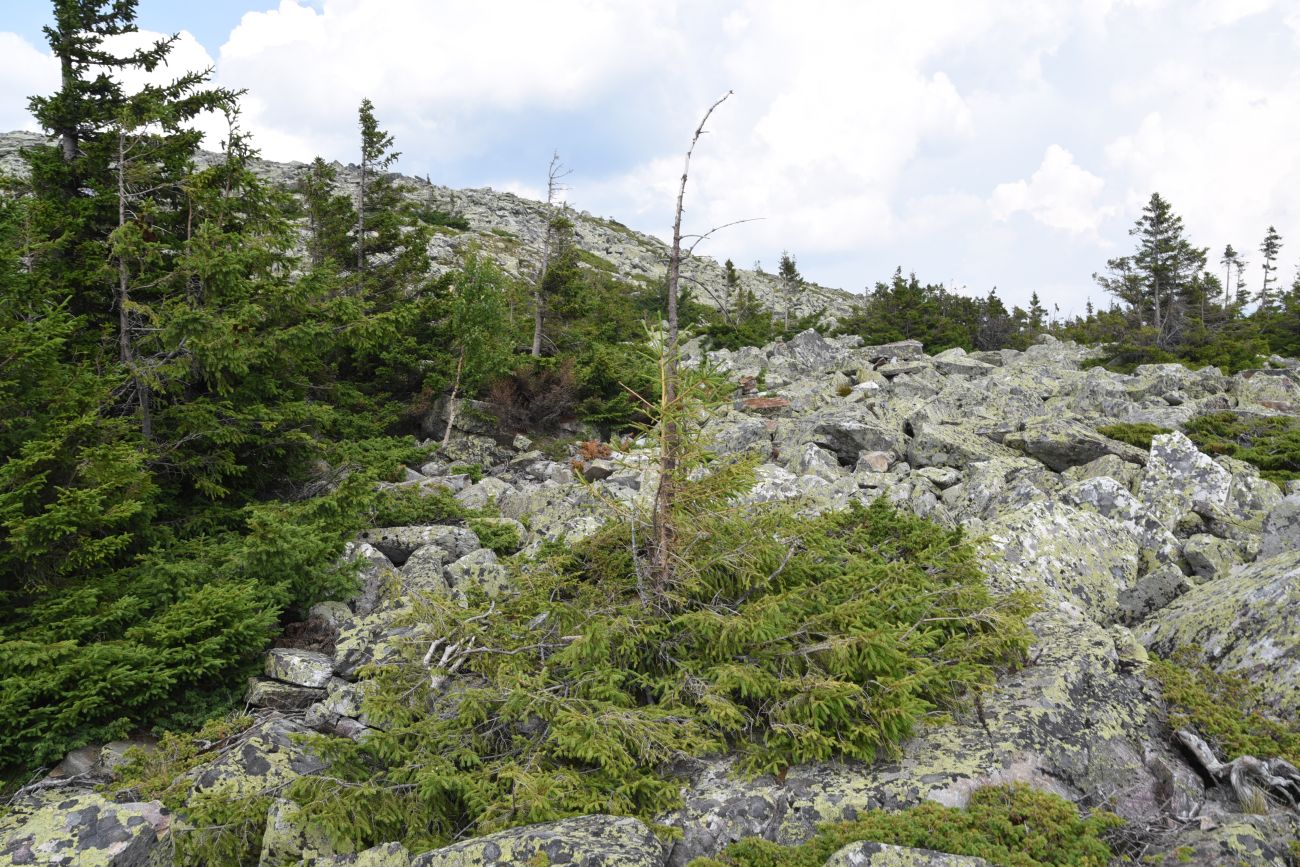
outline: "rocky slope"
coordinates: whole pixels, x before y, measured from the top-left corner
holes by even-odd
[[[752,500],[798,499],[811,511],[882,497],[943,524],[964,526],[977,536],[994,591],[1032,590],[1041,599],[1028,665],[1003,677],[969,717],[926,730],[906,744],[897,762],[797,766],[782,779],[736,780],[725,757],[690,765],[683,809],[661,820],[682,830],[680,839],[665,845],[637,820],[597,815],[524,828],[426,853],[408,853],[395,843],[361,854],[332,854],[319,831],[298,826],[285,801],[271,806],[261,864],[521,865],[542,852],[552,864],[680,866],[746,835],[797,843],[819,824],[875,807],[900,808],[927,799],[958,806],[983,784],[1021,781],[1088,806],[1107,805],[1147,837],[1149,853],[1196,865],[1293,863],[1300,817],[1284,808],[1249,814],[1177,744],[1166,724],[1160,690],[1148,674],[1148,653],[1193,648],[1214,668],[1248,673],[1282,716],[1300,714],[1300,485],[1281,490],[1243,462],[1203,455],[1181,432],[1158,436],[1149,451],[1109,439],[1096,429],[1112,421],[1149,421],[1175,430],[1199,413],[1300,414],[1300,372],[1264,369],[1231,376],[1173,365],[1147,366],[1129,376],[1080,367],[1089,349],[1048,340],[1025,351],[926,354],[914,341],[877,347],[805,332],[787,343],[707,356],[740,385],[734,405],[709,420],[707,430],[721,453],[757,450],[766,456]],[[352,739],[368,736],[357,671],[365,662],[395,662],[411,629],[393,624],[416,593],[458,593],[471,583],[508,593],[506,569],[464,526],[374,528],[355,541],[351,554],[365,559],[364,590],[348,603],[324,603],[311,613],[319,650],[276,649],[249,690],[248,703],[261,708],[258,723],[215,760],[189,774],[192,793],[269,791],[322,765],[291,736],[310,729]],[[468,507],[494,502],[530,543],[591,533],[608,509],[600,500],[644,501],[654,488],[649,459],[634,449],[591,460],[553,461],[520,436],[503,445],[468,415],[446,457],[409,471],[404,487],[447,487]],[[90,750],[66,762],[72,785],[30,792],[0,831],[0,863],[137,864],[166,847],[169,819],[155,804],[119,803],[75,785],[94,778],[104,760]],[[835,855],[827,864],[975,864],[981,861],[860,844]],[[477,484],[451,470],[458,460],[492,468]]]
[[[473,243],[489,253],[505,272],[532,281],[541,260],[542,240],[549,221],[558,211],[536,201],[487,188],[459,190],[433,184],[427,179],[399,176],[405,195],[416,205],[457,213],[467,219],[471,228],[466,232],[439,226],[429,248],[437,271],[459,267],[464,251]],[[615,221],[583,212],[564,211],[574,225],[576,245],[597,258],[586,263],[587,267],[603,267],[626,280],[661,284],[666,274],[668,248],[661,240],[635,231]],[[741,288],[754,294],[761,305],[779,314],[789,310],[793,319],[819,312],[830,322],[852,311],[856,295],[807,282],[792,298],[774,275],[738,268]],[[701,303],[715,307],[730,304],[720,263],[701,255],[683,263],[683,279]],[[44,137],[33,132],[0,133],[0,174],[22,176],[26,170],[19,149],[43,143]],[[256,160],[253,167],[260,176],[292,189],[309,168],[305,163]],[[354,194],[359,181],[359,166],[336,163],[339,190]],[[199,162],[215,160],[216,154],[204,153]],[[664,202],[665,216],[671,211],[672,202]],[[716,242],[714,248],[724,247],[726,242]]]

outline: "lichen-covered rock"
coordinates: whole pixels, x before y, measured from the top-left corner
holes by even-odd
[[[985,520],[1049,498],[1060,488],[1060,477],[1048,470],[1038,461],[1022,456],[977,462],[966,467],[964,481],[943,491],[942,498],[950,513],[962,521]]]
[[[1048,603],[1061,600],[1076,606],[1099,624],[1112,622],[1119,608],[1118,595],[1136,584],[1140,554],[1139,536],[1120,524],[1103,516],[1058,502],[1036,502],[987,524],[989,560],[997,565],[988,578],[991,586],[1000,591],[1027,590],[1043,594]]]
[[[1150,457],[1137,495],[1156,518],[1167,528],[1174,529],[1184,516],[1193,512],[1204,517],[1223,513],[1232,485],[1232,476],[1230,472],[1196,449],[1195,445],[1181,432],[1168,433],[1153,437]]]
[[[1258,558],[1265,559],[1289,552],[1300,551],[1300,494],[1292,494],[1281,500],[1275,505],[1264,520]]]
[[[730,760],[701,761],[685,794],[683,807],[658,820],[662,824],[681,829],[682,836],[672,843],[666,863],[667,867],[683,867],[697,857],[713,855],[732,843],[750,837],[774,839],[788,807],[786,794],[783,786],[769,776],[741,783]]]
[[[493,867],[537,863],[578,867],[661,867],[664,862],[664,846],[647,826],[634,818],[594,815],[517,828],[467,841],[416,856],[411,862],[412,867]]]
[[[1020,430],[1005,436],[1003,444],[1036,458],[1055,471],[1060,472],[1072,467],[1085,465],[1104,456],[1110,455],[1129,463],[1144,464],[1148,454],[1143,450],[1106,437],[1080,422],[1064,419],[1036,419],[1023,424]]]
[[[485,548],[470,553],[450,564],[446,568],[446,577],[454,592],[462,596],[472,587],[478,588],[490,595],[497,595],[507,590],[509,586],[509,573],[493,551]]]
[[[904,450],[906,438],[900,426],[878,420],[856,408],[849,408],[815,413],[779,424],[774,440],[781,454],[796,454],[807,444],[814,444],[835,454],[839,462],[854,463],[863,451],[884,451],[899,454]]]
[[[1182,560],[1179,542],[1152,513],[1117,480],[1103,476],[1083,480],[1068,486],[1059,493],[1060,499],[1068,504],[1095,512],[1120,524],[1138,540],[1141,560],[1140,571],[1146,571],[1162,565],[1180,564]]]
[[[457,493],[454,498],[462,505],[469,509],[477,510],[486,508],[490,503],[497,502],[506,494],[513,492],[513,486],[497,478],[488,477]]]
[[[266,676],[284,683],[310,688],[323,688],[333,674],[333,659],[322,653],[294,648],[274,648],[267,654],[264,672]]]
[[[357,573],[362,586],[360,592],[350,600],[352,611],[362,615],[369,614],[379,606],[387,590],[396,580],[396,570],[392,562],[378,549],[363,541],[348,543],[341,558],[344,562],[361,561],[361,567]]]
[[[412,595],[435,595],[445,593],[451,588],[445,573],[445,565],[455,558],[444,548],[436,544],[432,544],[416,549],[403,564],[400,570],[400,581],[397,593],[388,595],[388,601],[399,602]]]
[[[341,678],[354,679],[359,669],[369,664],[381,664],[395,660],[400,656],[399,641],[413,633],[412,627],[395,625],[395,610],[388,609],[379,611],[350,623],[341,631],[336,643],[333,661],[335,673]]]
[[[503,497],[497,504],[501,516],[521,521],[528,527],[531,539],[557,540],[563,538],[576,541],[594,533],[603,521],[605,515],[599,502],[588,490],[571,485],[561,485],[548,482],[535,487],[521,488]]]
[[[325,829],[305,823],[299,815],[297,805],[287,799],[276,797],[269,809],[257,867],[291,867],[291,865],[319,863],[318,859],[348,851],[346,845],[342,850],[334,843]]]
[[[1115,479],[1126,489],[1132,491],[1143,468],[1136,463],[1130,463],[1115,455],[1107,454],[1083,465],[1072,467],[1064,471],[1062,475],[1067,481],[1074,482],[1100,477],[1109,477]]]
[[[1235,390],[1239,403],[1243,406],[1261,407],[1273,411],[1300,414],[1300,377],[1295,370],[1252,370],[1241,372],[1235,376]]]
[[[900,809],[928,799],[950,806],[964,806],[973,790],[988,785],[1019,782],[1075,800],[1093,796],[1111,798],[1112,808],[1122,816],[1147,822],[1163,816],[1167,797],[1164,784],[1147,766],[1153,756],[1181,768],[1181,761],[1166,749],[1149,688],[1140,672],[1118,654],[1113,635],[1066,606],[1049,608],[1030,621],[1038,639],[1025,669],[1003,676],[970,717],[924,731],[903,745],[902,760],[869,765],[827,763],[790,769],[782,789],[788,805],[773,839],[787,844],[807,840],[821,822],[851,820],[868,808]],[[752,784],[761,791],[765,783],[761,779]]]
[[[702,432],[702,437],[712,450],[720,454],[737,454],[755,450],[769,451],[771,447],[771,434],[766,421],[749,414],[728,410],[708,420]]]
[[[1193,827],[1185,828],[1150,850],[1146,859],[1149,863],[1193,867],[1293,867],[1300,837],[1300,817],[1278,811],[1268,815],[1237,814],[1228,816],[1208,829]]]
[[[1150,618],[1137,633],[1148,648],[1165,657],[1182,648],[1197,650],[1216,670],[1241,672],[1260,687],[1265,698],[1278,713],[1293,716],[1300,713],[1300,549],[1259,561],[1228,576],[1199,585]]]
[[[275,792],[296,778],[320,772],[324,767],[323,761],[295,740],[295,736],[308,734],[311,730],[298,722],[275,713],[264,718],[240,736],[232,748],[222,751],[218,757],[185,773],[184,778],[190,785],[190,797],[201,795],[232,799]]]
[[[1242,562],[1241,545],[1209,534],[1194,534],[1183,544],[1183,555],[1193,574],[1203,581],[1213,580],[1228,575],[1232,567]]]
[[[1119,619],[1126,624],[1137,624],[1154,612],[1160,610],[1191,589],[1192,584],[1178,567],[1168,563],[1142,576],[1131,588],[1120,591],[1118,599]]]
[[[250,685],[245,697],[246,704],[255,707],[260,707],[283,711],[302,710],[319,701],[325,697],[325,689],[304,687],[269,679],[256,678],[250,680]]]
[[[948,466],[960,469],[972,463],[1001,457],[1008,458],[1017,457],[1017,453],[967,428],[949,424],[925,424],[907,446],[908,461],[914,466]]]
[[[12,865],[63,865],[67,867],[146,867],[160,860],[171,818],[159,802],[115,803],[98,794],[84,791],[56,789],[17,799],[7,814],[0,816],[0,867]]]
[[[796,452],[787,463],[788,468],[797,475],[811,475],[829,481],[834,481],[846,473],[835,454],[813,443],[808,443]]]
[[[471,529],[463,527],[436,525],[377,528],[364,531],[361,535],[361,540],[368,543],[381,552],[396,566],[401,567],[416,550],[433,544],[448,552],[453,560],[483,546]]]
[[[315,862],[316,867],[411,867],[411,855],[401,843],[386,843],[357,853],[319,857]]]
[[[931,850],[902,847],[870,841],[860,841],[846,846],[834,853],[822,867],[990,867],[990,862],[978,857],[947,854]]]

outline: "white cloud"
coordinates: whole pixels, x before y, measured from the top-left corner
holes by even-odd
[[[1113,208],[1097,204],[1105,186],[1104,180],[1078,166],[1071,153],[1059,145],[1053,144],[1047,148],[1041,164],[1028,181],[1023,180],[1000,184],[995,188],[988,204],[995,219],[1005,221],[1017,213],[1025,212],[1044,225],[1074,234],[1096,235],[1102,221],[1113,212]]]
[[[576,169],[569,198],[575,205],[663,235],[670,223],[682,152],[704,106],[734,87],[697,152],[687,198],[687,226],[696,231],[743,217],[764,218],[721,234],[703,252],[748,263],[792,250],[809,278],[855,288],[887,276],[896,265],[982,292],[994,284],[1014,302],[1035,288],[1064,307],[1080,307],[1092,273],[1129,240],[1124,232],[1154,189],[1171,199],[1197,244],[1253,247],[1269,222],[1287,237],[1286,257],[1300,245],[1300,12],[1290,0],[945,0],[916,5],[868,0],[658,0],[652,3],[609,3],[602,0],[501,0],[476,4],[429,0],[245,0],[251,9],[215,53],[219,84],[248,88],[243,120],[268,158],[356,158],[356,104],[368,95],[405,156],[400,166],[448,184],[494,186],[536,196],[553,147]],[[22,111],[26,94],[53,90],[58,72],[48,54],[11,34],[0,34],[0,125],[31,126]],[[174,70],[211,63],[210,53],[185,34],[171,62]]]
[[[15,33],[0,32],[0,91],[5,98],[0,103],[0,130],[26,129],[35,130],[37,126],[26,109],[28,96],[51,93],[58,86],[59,76],[58,62],[48,52],[39,50]]]
[[[546,3],[518,0],[489,3],[433,3],[422,0],[387,0],[380,4],[358,0],[325,0],[318,10],[291,0],[282,0],[276,10],[246,13],[219,52],[221,81],[254,92],[245,109],[251,123],[276,133],[264,145],[269,156],[301,158],[320,150],[350,153],[357,106],[363,97],[373,98],[380,120],[402,140],[432,143],[443,155],[473,153],[475,121],[507,113],[573,110],[629,87],[638,77],[653,76],[660,65],[671,65],[680,52],[673,4],[610,4],[589,0],[558,0]]]

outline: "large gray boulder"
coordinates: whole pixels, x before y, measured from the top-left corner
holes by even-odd
[[[1256,562],[1225,577],[1199,585],[1150,618],[1137,632],[1146,647],[1166,657],[1183,648],[1198,652],[1215,670],[1241,672],[1260,687],[1266,700],[1279,713],[1292,718],[1300,713],[1300,549]]]
[[[1113,456],[1130,463],[1146,464],[1147,454],[1144,450],[1106,437],[1080,422],[1067,419],[1039,419],[1024,423],[1020,430],[1007,435],[1003,440],[1003,444],[1038,459],[1054,471],[1061,472],[1072,467],[1085,465],[1104,456]]]
[[[907,452],[908,461],[914,466],[947,466],[960,469],[971,463],[999,458],[1013,458],[1018,456],[1016,452],[983,436],[969,428],[952,424],[925,424],[915,435],[908,445]]]
[[[1103,516],[1058,502],[1035,502],[985,525],[990,557],[998,566],[989,575],[989,585],[999,592],[1026,590],[1041,595],[1046,606],[1061,602],[1074,606],[1097,623],[1112,623],[1119,610],[1119,595],[1136,585],[1141,550],[1140,535]]]
[[[1187,437],[1179,432],[1154,436],[1148,463],[1137,494],[1153,515],[1167,528],[1174,529],[1184,517],[1191,513],[1204,517],[1223,515],[1234,479],[1229,471],[1199,451]]]
[[[465,527],[434,525],[378,528],[363,531],[360,541],[368,543],[383,554],[396,566],[401,567],[415,551],[426,546],[435,545],[446,551],[454,559],[482,547],[473,531]]]

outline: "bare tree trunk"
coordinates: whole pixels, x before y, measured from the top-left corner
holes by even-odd
[[[444,450],[449,444],[457,413],[457,396],[461,382],[465,355],[465,351],[463,347],[458,358],[453,386],[448,403],[447,421],[442,442]]]
[[[120,361],[129,372],[134,383],[141,411],[141,428],[145,439],[152,439],[151,400],[150,389],[140,376],[132,345],[129,305],[129,267],[124,252],[118,251],[118,274],[117,303],[119,314],[119,347]],[[127,220],[127,191],[125,179],[126,146],[124,130],[119,130],[117,170],[119,231],[125,228]]]
[[[365,231],[365,202],[366,180],[366,160],[364,154],[360,166],[360,176],[358,192],[358,217],[357,240],[357,290],[360,295],[365,265],[364,245]]]
[[[552,231],[550,214],[556,194],[565,187],[559,181],[570,173],[561,165],[558,151],[554,153],[548,169],[547,206],[547,224],[544,231],[543,250],[542,258],[534,288],[534,330],[530,356],[536,358],[541,356],[544,322],[544,308],[543,285],[548,268],[551,252]]]
[[[75,160],[78,150],[78,143],[75,126],[61,130],[60,141],[63,161],[70,164]],[[61,56],[61,78],[63,94],[71,94],[77,85],[77,76],[71,59],[65,51]]]
[[[674,542],[676,536],[673,517],[681,443],[676,410],[679,373],[678,290],[682,252],[682,221],[684,198],[692,155],[710,116],[733,92],[729,91],[707,109],[695,132],[685,157],[675,211],[673,238],[667,272],[667,332],[662,363],[660,474],[653,510],[651,573],[654,593],[660,593],[672,583],[674,575]]]

